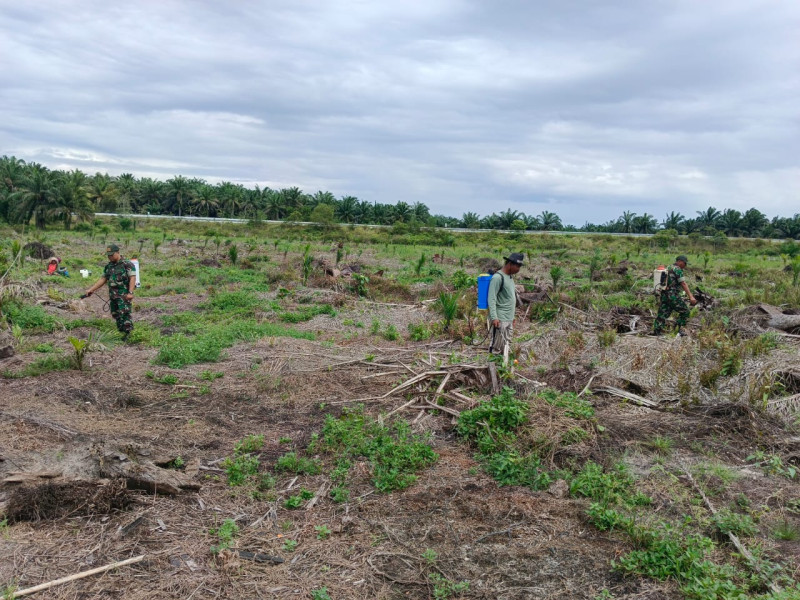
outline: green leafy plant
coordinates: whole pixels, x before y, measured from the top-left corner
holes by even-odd
[[[310,252],[310,244],[305,247],[303,256],[302,267],[302,279],[303,285],[307,285],[307,282],[312,270],[313,266],[313,257]]]
[[[735,513],[726,509],[722,509],[712,516],[712,523],[716,531],[720,534],[734,534],[738,536],[749,536],[753,535],[757,532],[757,528],[753,520],[749,515]]]
[[[388,324],[383,334],[384,339],[388,341],[395,341],[399,339],[399,333],[396,328],[394,324]]]
[[[414,272],[418,277],[421,273],[421,271],[426,261],[426,258],[424,253],[422,253],[419,258],[414,265]]]
[[[352,278],[352,286],[357,295],[363,297],[367,295],[367,285],[369,282],[369,277],[358,273],[353,273]]]
[[[337,477],[340,481],[346,471],[345,466],[355,459],[363,457],[369,460],[372,469],[373,483],[378,490],[384,492],[405,489],[414,483],[417,471],[433,463],[437,457],[426,440],[411,433],[410,426],[405,421],[396,421],[390,427],[366,416],[363,411],[363,406],[345,411],[339,419],[329,415],[326,419],[320,438],[314,444],[321,450],[334,455],[341,470]]]
[[[616,342],[617,338],[617,334],[616,330],[612,328],[598,330],[597,337],[598,345],[602,348],[607,348],[612,346]]]
[[[296,549],[298,545],[298,541],[289,539],[288,539],[284,541],[283,546],[283,550],[287,552],[292,552]]]
[[[433,585],[433,598],[436,600],[447,600],[458,594],[465,592],[469,589],[469,584],[466,580],[458,583],[453,582],[437,572],[433,572],[428,575],[429,580]]]
[[[552,266],[549,272],[552,282],[554,292],[557,292],[559,285],[560,281],[562,280],[565,273],[563,268],[559,266]]]
[[[311,591],[312,600],[331,600],[331,598],[326,587],[320,587],[322,588],[315,589]]]
[[[233,544],[235,538],[239,531],[239,528],[233,519],[225,519],[219,527],[210,529],[209,533],[217,537],[218,541],[217,545],[212,545],[211,550],[213,554],[218,554],[223,550],[230,548]]]
[[[444,319],[444,323],[443,325],[444,331],[449,331],[449,327],[452,321],[457,317],[459,308],[458,304],[459,298],[457,294],[453,293],[448,293],[443,291],[439,295],[437,302],[437,308],[441,313]]]
[[[455,290],[462,290],[471,288],[476,285],[476,278],[467,274],[465,271],[459,269],[453,273],[451,281]]]
[[[321,473],[321,464],[319,460],[298,456],[296,452],[290,452],[278,458],[276,465],[276,469],[280,471],[288,471],[296,474],[315,475]]]
[[[257,435],[247,435],[234,445],[234,450],[235,454],[244,454],[256,452],[262,448],[264,443],[264,434],[259,434]]]
[[[231,264],[236,265],[238,260],[238,248],[236,244],[231,244],[228,249],[228,254]]]
[[[324,525],[314,526],[317,536],[317,540],[325,540],[330,536],[332,532],[328,526]]]

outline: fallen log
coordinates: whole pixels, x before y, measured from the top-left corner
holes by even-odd
[[[766,326],[786,331],[790,331],[795,329],[800,328],[800,315],[794,315],[784,314],[779,308],[761,303],[757,308],[763,312],[767,317],[764,322]]]
[[[150,462],[133,462],[127,459],[124,454],[116,453],[107,453],[100,462],[100,475],[111,479],[118,478],[126,479],[128,489],[139,489],[155,494],[177,495],[184,491],[191,490],[199,490],[201,486],[184,473],[173,469],[163,469]]]

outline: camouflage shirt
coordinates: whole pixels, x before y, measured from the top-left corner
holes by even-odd
[[[682,269],[675,265],[670,265],[667,270],[667,278],[666,291],[674,292],[677,293],[681,291],[681,283],[685,282],[684,274]]]
[[[103,276],[106,280],[111,291],[118,291],[127,294],[130,278],[135,277],[135,266],[129,260],[121,259],[115,263],[110,261],[104,268]]]

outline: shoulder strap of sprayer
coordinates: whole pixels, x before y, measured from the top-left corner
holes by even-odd
[[[500,274],[501,278],[501,282],[500,286],[498,290],[498,295],[503,291],[505,282],[505,278],[500,271],[495,271],[492,273],[492,277],[497,274]]]

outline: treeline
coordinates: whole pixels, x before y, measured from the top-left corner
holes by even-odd
[[[598,225],[588,223],[579,228],[563,224],[558,215],[547,210],[534,217],[512,209],[482,217],[473,212],[464,213],[461,218],[432,214],[425,204],[399,201],[395,204],[372,203],[352,196],[336,197],[329,192],[305,193],[297,187],[275,190],[268,187],[251,189],[231,182],[211,184],[201,179],[178,176],[162,181],[126,173],[115,177],[100,173],[88,175],[78,170],[67,171],[55,170],[13,157],[3,156],[0,160],[0,219],[10,223],[27,223],[32,220],[38,229],[57,222],[69,229],[75,220],[91,220],[96,212],[141,213],[212,217],[391,225],[401,223],[421,226],[481,229],[557,231],[579,231],[613,233],[654,233],[660,230],[672,230],[680,234],[723,235],[730,237],[800,238],[800,215],[769,218],[755,207],[743,213],[733,209],[718,210],[710,207],[691,218],[671,211],[662,221],[647,213],[640,215],[626,211],[617,219]]]

